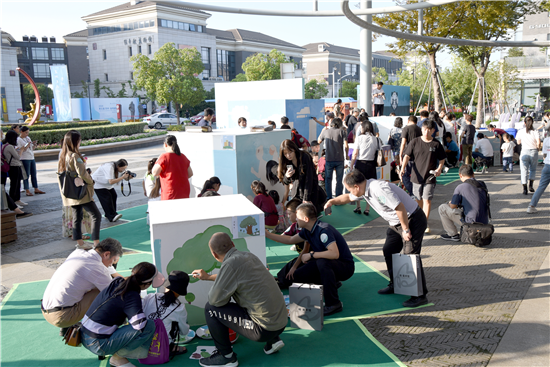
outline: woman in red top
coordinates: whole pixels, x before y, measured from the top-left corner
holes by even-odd
[[[278,211],[275,203],[273,199],[267,194],[265,186],[262,182],[256,180],[251,183],[251,188],[254,194],[256,195],[253,201],[254,205],[264,212],[265,216],[265,226],[274,229],[278,222]]]
[[[161,194],[161,200],[168,200],[189,198],[190,192],[190,187],[189,178],[193,177],[193,172],[190,166],[190,162],[186,156],[182,154],[177,143],[176,137],[171,135],[167,135],[164,142],[164,148],[166,152],[160,156],[153,167],[152,174],[160,177],[161,185],[162,189]]]

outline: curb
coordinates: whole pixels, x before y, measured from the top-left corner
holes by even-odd
[[[135,149],[139,147],[147,147],[159,144],[165,139],[165,135],[155,136],[155,137],[139,139],[124,142],[120,142],[101,144],[82,147],[80,148],[80,152],[88,156],[91,156],[106,153],[116,152]],[[47,150],[34,151],[35,161],[39,162],[53,160],[58,160],[61,149],[51,149]]]

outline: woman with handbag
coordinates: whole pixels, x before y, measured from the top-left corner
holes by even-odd
[[[8,130],[3,141],[2,154],[5,160],[9,165],[8,175],[10,179],[10,186],[9,195],[15,203],[20,208],[29,204],[20,201],[21,194],[20,190],[21,186],[21,180],[27,178],[26,172],[22,169],[23,165],[20,159],[19,153],[16,151],[18,134],[13,130]]]
[[[381,148],[380,139],[375,136],[374,133],[373,127],[370,121],[364,119],[361,123],[361,127],[360,134],[355,141],[355,148],[352,157],[351,164],[351,168],[354,168],[358,170],[364,175],[366,179],[377,179],[377,169],[376,152]],[[361,201],[356,201],[356,206],[355,213],[360,214],[361,212]],[[370,210],[369,205],[367,202],[365,211],[362,213],[368,216]]]
[[[93,220],[92,233],[91,233],[94,246],[99,244],[101,215],[93,199],[94,191],[94,183],[92,177],[86,169],[85,159],[79,151],[81,140],[80,132],[73,130],[67,132],[64,138],[58,164],[58,175],[60,175],[60,180],[59,185],[64,206],[72,209],[73,224],[72,228],[73,232],[72,238],[77,241],[76,247],[80,249],[89,249],[92,247],[84,243],[82,236],[81,223],[83,219],[83,209],[89,213]],[[67,197],[69,190],[77,192],[83,187],[84,186],[83,192],[78,194],[82,197],[76,198],[71,198]],[[66,178],[62,183],[62,177]]]
[[[136,367],[127,358],[136,359],[147,358],[156,331],[155,324],[152,320],[147,320],[142,308],[140,292],[149,288],[151,285],[156,288],[161,286],[165,279],[153,264],[146,262],[141,262],[134,267],[130,276],[125,279],[120,277],[115,278],[108,287],[101,291],[91,305],[82,321],[81,334],[83,346],[91,352],[99,356],[112,355],[109,365],[119,367]],[[127,320],[128,324],[120,327]]]

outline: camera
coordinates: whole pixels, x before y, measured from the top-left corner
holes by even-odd
[[[128,170],[125,171],[121,174],[123,175],[128,174],[129,176],[129,178],[127,179],[136,178],[137,174],[134,173]]]

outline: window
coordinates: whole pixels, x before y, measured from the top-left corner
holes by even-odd
[[[150,26],[153,27],[155,26],[155,21],[153,20],[150,21]]]
[[[138,47],[138,54],[141,54],[142,52],[142,47],[140,44]]]
[[[139,27],[139,23],[137,22],[132,23],[134,24],[134,29],[138,29]]]
[[[174,29],[178,29],[179,27],[179,22],[174,21],[173,23],[173,27]]]
[[[191,26],[187,23],[184,23],[184,30],[189,31],[189,26]]]
[[[352,64],[352,74],[353,76],[357,75],[357,66],[356,64]]]
[[[65,58],[64,53],[64,49],[62,48],[53,48],[51,49],[52,55],[52,60],[64,60]]]
[[[103,50],[103,60],[107,60],[107,54],[106,50]]]
[[[50,69],[49,64],[45,63],[36,63],[34,64],[33,65],[34,73],[34,77],[37,78],[50,78]]]
[[[172,28],[173,26],[173,22],[169,20],[167,22],[167,26],[168,28]]]
[[[133,80],[134,78],[134,72],[130,72],[130,80]]]
[[[217,76],[224,78],[225,81],[229,81],[235,78],[235,52],[231,51],[221,50],[217,49]]]
[[[132,51],[132,47],[130,47],[132,46],[128,47],[128,55],[130,58],[133,54]]]
[[[181,31],[182,30],[184,29],[184,23],[182,22],[178,22],[178,27]]]
[[[302,63],[302,70],[303,74],[307,74],[307,63]]]
[[[148,54],[151,55],[152,53],[152,45],[150,44],[148,45],[147,46],[148,50]]]
[[[206,69],[205,68],[201,74],[201,79],[206,80],[208,80],[210,76],[210,70]]]
[[[27,47],[17,47],[16,51],[18,59],[19,58],[28,58],[27,49]]]
[[[165,20],[161,20],[161,27],[167,27],[167,21]]]
[[[144,28],[144,21],[140,21],[142,22],[139,22],[139,28]]]
[[[345,66],[345,70],[344,75],[351,75],[351,64],[346,63]]]
[[[202,33],[203,31],[203,26],[199,25],[197,27],[197,31]]]
[[[189,30],[194,32],[195,30],[196,32],[195,26],[194,24],[190,24],[189,26]]]
[[[41,48],[33,47],[32,50],[33,59],[38,60],[47,60],[49,59],[48,54],[48,49],[46,48]]]
[[[108,75],[106,72],[104,75],[105,77],[105,81],[109,81],[108,76]]]
[[[210,48],[205,47],[201,47],[201,51],[202,61],[204,64],[210,64]]]

